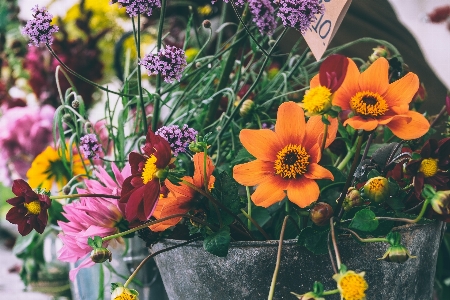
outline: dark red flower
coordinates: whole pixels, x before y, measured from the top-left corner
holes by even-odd
[[[164,174],[171,161],[172,154],[169,143],[162,137],[156,135],[149,129],[147,134],[145,146],[142,149],[143,155],[136,152],[131,152],[129,156],[129,163],[131,167],[131,176],[124,180],[120,201],[124,207],[126,219],[130,222],[137,220],[144,221],[149,219],[155,208],[161,192],[161,184],[160,180],[164,180]]]
[[[12,191],[17,196],[6,201],[14,207],[9,210],[6,216],[6,220],[13,224],[17,224],[19,233],[24,236],[30,233],[34,228],[38,233],[42,234],[47,224],[48,218],[47,211],[51,204],[51,200],[47,195],[35,193],[28,184],[28,183],[21,179],[13,180]]]
[[[450,138],[445,138],[439,141],[435,139],[429,139],[424,145],[420,151],[420,159],[416,159],[412,160],[407,164],[406,169],[408,173],[414,176],[413,182],[416,196],[419,197],[424,184],[429,184],[438,190],[448,189],[449,177],[448,169],[450,165]]]

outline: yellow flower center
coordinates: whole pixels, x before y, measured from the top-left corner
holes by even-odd
[[[423,173],[425,177],[430,177],[435,176],[438,170],[438,159],[428,158],[430,159],[423,159],[420,165],[419,171]]]
[[[365,291],[368,287],[368,285],[364,278],[360,275],[351,273],[352,274],[347,274],[343,276],[339,283],[341,289],[342,297],[346,300],[361,300],[365,298]]]
[[[351,109],[358,114],[363,116],[372,117],[383,116],[387,112],[389,108],[387,104],[385,99],[380,95],[378,93],[374,93],[369,91],[365,91],[363,92],[359,92],[351,98],[350,103]]]
[[[27,209],[29,214],[39,215],[41,210],[40,201],[36,200],[29,203],[24,203],[25,208]]]
[[[136,295],[128,293],[122,293],[122,294],[114,298],[114,300],[134,300],[136,299]]]
[[[299,145],[295,145],[289,144],[277,153],[277,158],[274,165],[275,173],[280,176],[284,178],[295,178],[300,175],[306,173],[310,155],[306,152],[305,148]]]
[[[154,178],[155,174],[158,170],[155,163],[156,163],[157,159],[154,155],[151,155],[146,161],[141,177],[143,181],[144,184],[146,184]]]
[[[375,178],[373,178],[369,183],[369,190],[372,192],[379,192],[385,188],[385,182],[384,178],[379,178],[381,179]]]
[[[314,115],[322,114],[331,108],[332,104],[331,95],[332,95],[331,90],[326,87],[322,86],[318,86],[309,90],[305,95],[303,99],[303,107],[309,114]]]

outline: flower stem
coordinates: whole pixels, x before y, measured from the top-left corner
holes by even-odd
[[[327,138],[328,132],[328,124],[324,124],[324,130],[323,137],[320,150],[320,153],[323,154],[323,150],[324,151]],[[325,116],[328,120],[328,116],[326,115]]]
[[[413,224],[419,222],[422,218],[425,213],[429,203],[431,202],[428,199],[424,201],[422,208],[418,216],[414,219],[400,218],[382,217],[376,217],[377,220],[386,220],[402,222]]]
[[[335,290],[325,291],[323,292],[322,295],[323,296],[331,295],[339,293],[339,290],[337,289],[333,289]]]
[[[48,197],[53,200],[58,199],[74,198],[85,197],[94,197],[105,198],[120,199],[120,196],[111,195],[107,194],[74,194],[70,195],[68,195],[52,196]]]
[[[283,243],[284,234],[287,222],[289,218],[289,216],[285,216],[282,226],[280,234],[279,244],[278,248],[276,264],[272,280],[268,297],[268,300],[272,300],[274,295],[276,282],[280,264],[281,258],[282,243]]]
[[[349,232],[356,238],[361,242],[365,243],[378,242],[384,242],[388,243],[389,241],[385,238],[365,238],[367,239],[362,238],[355,232],[347,228],[340,228],[343,230]]]
[[[341,260],[339,250],[337,244],[334,227],[334,218],[333,216],[330,220],[330,228],[332,240],[332,242],[335,254],[337,269],[339,271],[340,271],[341,265]]]
[[[270,240],[270,238],[269,236],[260,226],[250,215],[246,213],[244,209],[241,209],[242,214],[247,218],[251,226],[252,223],[265,238],[266,240]],[[250,231],[250,228],[249,229]]]
[[[166,7],[166,0],[162,0],[161,3],[161,7],[159,23],[157,41],[157,49],[158,53],[161,49],[162,45],[162,39],[164,22]],[[159,118],[161,105],[160,102],[160,97],[154,97],[154,103],[152,121],[152,129],[155,131],[157,128],[157,126]],[[161,96],[161,84],[162,74],[158,72],[156,80],[156,93]]]
[[[198,237],[192,239],[177,245],[169,247],[153,253],[149,255],[144,259],[142,261],[138,266],[133,272],[124,284],[123,286],[126,287],[129,285],[139,271],[144,265],[148,260],[156,256],[157,255],[179,247],[181,247],[188,244],[198,240],[200,238]]]
[[[248,214],[246,216],[248,219],[248,229],[251,230],[252,228],[252,205],[250,193],[250,190],[248,186],[246,186],[247,202],[247,208]],[[243,211],[242,209],[241,211]]]

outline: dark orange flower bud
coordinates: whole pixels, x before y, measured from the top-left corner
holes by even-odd
[[[102,263],[106,261],[107,259],[110,263],[112,260],[112,254],[108,249],[104,248],[97,248],[93,250],[92,249],[90,257],[93,262],[98,263]]]
[[[333,215],[333,211],[332,207],[328,203],[322,202],[318,202],[313,208],[310,212],[310,217],[314,224],[318,225],[319,226],[323,226],[327,224],[329,220]]]
[[[363,204],[363,200],[359,191],[355,188],[354,187],[350,187],[344,200],[343,205],[344,210],[347,211],[351,209],[353,207],[359,206]]]

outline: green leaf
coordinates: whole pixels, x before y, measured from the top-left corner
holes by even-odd
[[[216,178],[214,184],[214,188],[212,192],[213,196],[233,213],[236,214],[240,213],[240,209],[241,205],[240,198],[238,192],[238,186],[235,180],[229,175],[225,172],[221,172]],[[228,225],[232,223],[234,219],[232,215],[219,207],[219,210],[224,224]],[[213,207],[211,211],[215,215],[215,210]]]
[[[376,230],[379,224],[379,223],[374,212],[369,209],[363,209],[355,214],[355,215],[349,226],[349,228],[350,228],[366,232],[370,232]]]
[[[298,244],[306,247],[310,251],[315,254],[325,254],[328,252],[328,248],[327,244],[328,238],[329,228],[325,228],[325,230],[317,230],[310,227],[305,227],[301,232],[298,238]]]
[[[248,152],[245,148],[241,148],[243,149],[240,149],[235,157],[231,162],[231,165],[235,165],[244,163],[255,159],[255,157]]]
[[[228,253],[229,245],[231,240],[230,231],[230,227],[226,226],[220,229],[219,231],[212,234],[206,237],[205,238],[203,244],[204,249],[210,253],[219,257],[226,257]]]
[[[271,216],[266,208],[258,206],[254,206],[252,203],[252,213],[251,217],[262,227],[268,222],[271,220]]]
[[[63,208],[62,204],[57,201],[53,200],[49,209],[48,208],[49,218],[49,222],[55,225],[57,225],[57,221],[61,221],[68,222],[68,221],[64,216],[62,213],[63,212]]]
[[[377,170],[373,169],[368,173],[367,178],[368,179],[369,179],[380,176],[381,175]]]
[[[27,235],[25,236],[20,236],[18,237],[14,246],[12,250],[13,254],[17,256],[22,254],[26,252],[28,247],[35,241],[37,240],[39,234],[34,230]]]

